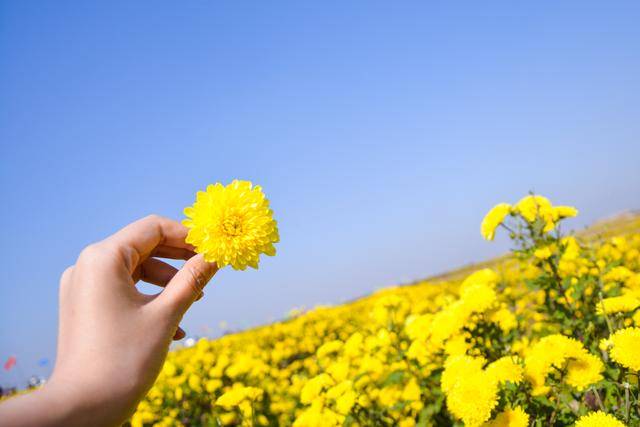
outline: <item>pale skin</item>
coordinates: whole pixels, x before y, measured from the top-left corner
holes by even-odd
[[[131,224],[104,240],[89,246],[82,251],[75,264],[64,271],[60,280],[59,303],[59,330],[56,363],[52,376],[42,388],[24,395],[11,398],[0,404],[0,418],[2,426],[114,426],[122,424],[133,414],[137,405],[152,385],[162,367],[171,341],[183,338],[185,333],[178,325],[191,304],[202,296],[202,289],[218,270],[216,264],[206,262],[201,255],[196,255],[193,247],[185,243],[187,229],[177,222],[157,216],[150,216]],[[147,295],[138,291],[134,284],[140,280],[160,286],[163,290],[155,295]],[[187,262],[178,270],[157,258],[183,259]]]

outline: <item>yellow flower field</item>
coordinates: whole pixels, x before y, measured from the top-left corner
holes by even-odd
[[[640,425],[639,378],[640,365],[640,235],[634,232],[602,237],[594,234],[563,235],[560,231],[562,221],[579,213],[571,206],[555,206],[544,197],[529,195],[512,206],[503,202],[490,211],[481,224],[481,235],[491,241],[497,233],[506,233],[513,240],[513,253],[488,268],[480,268],[461,278],[438,279],[409,286],[389,288],[362,299],[335,307],[320,307],[279,323],[211,340],[201,339],[195,346],[170,352],[159,378],[130,421],[132,426],[155,425],[365,426],[436,426],[445,425],[488,426],[521,426],[576,425],[582,427]]]

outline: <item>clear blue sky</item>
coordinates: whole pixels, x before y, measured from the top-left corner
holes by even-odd
[[[221,271],[183,322],[188,334],[203,334],[206,324],[215,335],[222,320],[240,329],[281,317],[293,306],[335,303],[384,286],[411,280],[500,253],[509,246],[502,238],[492,244],[480,240],[479,223],[485,211],[498,201],[515,201],[532,188],[558,203],[578,205],[582,215],[571,224],[579,228],[599,218],[640,204],[640,3],[636,1],[604,2],[374,2],[368,1],[278,2],[160,1],[155,2],[5,1],[0,3],[0,175],[1,209],[0,360],[16,354],[19,370],[0,374],[0,385],[13,385],[30,373],[46,373],[35,362],[42,357],[55,358],[58,277],[86,244],[102,238],[133,220],[153,212],[178,219],[197,191],[210,183],[238,178],[254,180],[265,188],[280,224],[282,238],[276,258],[264,258],[259,272]]]

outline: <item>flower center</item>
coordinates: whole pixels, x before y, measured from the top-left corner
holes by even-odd
[[[242,232],[242,223],[237,216],[232,216],[224,219],[222,224],[222,228],[225,234],[232,236],[239,236]]]

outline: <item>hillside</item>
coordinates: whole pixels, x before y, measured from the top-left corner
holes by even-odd
[[[640,210],[629,210],[597,221],[586,228],[575,232],[577,237],[589,241],[598,242],[614,236],[622,236],[640,232]],[[510,255],[505,253],[505,255],[485,261],[471,264],[429,277],[423,280],[432,283],[450,280],[458,280],[466,276],[477,269],[486,268],[491,268],[505,261]]]
[[[194,346],[170,352],[161,374],[130,422],[133,426],[164,425],[362,426],[509,426],[552,425],[609,426],[640,425],[640,408],[625,402],[624,384],[629,384],[627,398],[636,399],[640,392],[636,373],[640,368],[640,215],[632,212],[609,218],[571,236],[559,236],[554,232],[564,217],[575,215],[573,207],[555,206],[539,196],[527,196],[515,206],[498,206],[487,215],[493,231],[500,223],[519,224],[513,243],[519,250],[490,261],[457,269],[408,286],[391,287],[351,302],[333,307],[320,307],[283,321],[212,340],[200,339]]]

